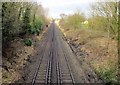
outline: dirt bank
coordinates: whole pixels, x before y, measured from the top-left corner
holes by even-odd
[[[117,82],[117,63],[118,59],[117,50],[117,41],[113,39],[107,40],[109,39],[105,36],[107,35],[101,35],[100,33],[96,33],[95,31],[95,33],[84,29],[79,29],[75,30],[71,29],[65,30],[61,28],[60,29],[64,34],[64,35],[66,38],[66,40],[70,46],[74,53],[80,61],[81,63],[81,61],[87,63],[98,76],[106,82]],[[84,69],[84,66],[83,67]]]
[[[3,48],[4,52],[3,50],[2,63],[3,61],[2,68],[2,83],[13,83],[17,81],[22,78],[24,74],[23,71],[25,66],[31,62],[30,58],[32,58],[36,53],[37,45],[40,41],[42,36],[45,32],[44,30],[44,32],[39,35],[40,36],[33,35],[25,36],[24,39],[20,38],[21,37],[16,37],[16,39],[14,39],[14,41],[9,42],[8,45],[5,46],[7,47]],[[27,38],[31,38],[32,40],[32,44],[33,42],[32,46],[26,46],[24,42],[25,38],[26,40]]]

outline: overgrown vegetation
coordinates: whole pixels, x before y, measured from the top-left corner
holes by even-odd
[[[83,48],[80,50],[84,50],[90,54],[92,53],[95,56],[90,56],[85,58],[86,61],[90,63],[94,68],[95,70],[103,80],[108,83],[116,83],[117,81],[117,70],[118,62],[117,64],[118,58],[117,44],[118,38],[118,12],[117,14],[118,7],[118,3],[116,2],[96,2],[95,4],[91,5],[91,15],[87,19],[84,15],[84,14],[78,12],[71,15],[60,14],[61,18],[59,22],[59,24],[62,30],[68,39],[72,41],[76,40],[78,41],[74,41],[78,44],[80,43],[81,44]]]
[[[13,83],[16,81],[21,77],[22,69],[25,65],[28,60],[28,59],[31,55],[35,53],[34,49],[35,47],[34,43],[37,41],[37,37],[41,37],[38,35],[45,29],[46,24],[50,23],[49,22],[47,17],[47,13],[46,9],[45,9],[39,4],[35,2],[4,2],[0,3],[2,4],[2,53],[3,65],[2,63],[3,70],[2,68],[3,73],[2,82],[5,83]]]
[[[47,18],[45,16],[45,12],[42,6],[37,4],[37,3],[21,2],[6,2],[2,3],[2,26],[3,30],[2,28],[3,36],[3,44],[12,40],[17,36],[23,36],[27,34],[35,34],[39,35],[39,34],[42,29],[42,25],[44,28],[44,25],[48,23]]]
[[[107,83],[112,84],[114,81],[114,83],[117,82],[117,75],[116,77],[117,69],[114,67],[108,70],[104,68],[100,68],[98,72],[98,74],[100,77],[101,78],[107,82]]]
[[[32,41],[31,39],[27,39],[23,42],[28,46],[31,46],[33,42]]]

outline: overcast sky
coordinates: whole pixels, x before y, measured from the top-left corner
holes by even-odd
[[[49,16],[53,18],[58,18],[61,13],[67,14],[71,14],[77,11],[78,10],[79,10],[85,13],[86,16],[90,15],[89,14],[90,4],[95,3],[96,0],[37,0],[37,2],[41,3],[44,8],[48,8],[49,10]]]

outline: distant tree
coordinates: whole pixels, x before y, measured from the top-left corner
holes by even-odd
[[[77,29],[81,28],[81,23],[85,21],[85,19],[84,14],[77,12],[73,13],[75,14],[69,15],[61,14],[60,17],[61,15],[61,19],[59,23],[61,27],[62,25],[62,28],[67,29],[65,30],[72,29]]]
[[[25,35],[25,34],[30,32],[33,33],[35,32],[38,27],[39,27],[39,28],[40,30],[42,26],[44,23],[44,25],[48,23],[47,16],[45,15],[47,15],[42,6],[36,3],[30,2],[3,2],[2,5],[2,38],[3,36],[2,41],[5,43],[12,40],[17,36]],[[39,26],[38,25],[39,23]],[[29,31],[30,30],[32,31]]]
[[[59,15],[61,16],[60,17],[63,19],[67,16],[67,15],[63,13]]]
[[[92,8],[91,13],[91,14],[93,17],[91,18],[95,19],[93,18],[97,16],[101,16],[105,18],[104,19],[103,23],[107,24],[106,25],[106,26],[103,27],[104,30],[105,28],[108,33],[108,37],[113,36],[115,38],[117,38],[117,31],[118,33],[117,25],[118,27],[117,20],[117,15],[118,17],[117,12],[117,2],[97,2],[96,4],[91,6],[91,10]],[[96,23],[92,23],[93,25],[99,22],[101,20],[96,20]],[[100,26],[100,24],[96,24],[99,26]],[[95,28],[94,25],[93,28]]]

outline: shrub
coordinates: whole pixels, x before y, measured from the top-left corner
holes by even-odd
[[[30,46],[33,44],[31,39],[27,39],[24,41],[25,45]]]
[[[107,70],[103,68],[100,68],[98,74],[100,77],[101,78],[105,80],[106,82],[110,84],[117,83],[116,69],[114,68],[110,68],[112,69]]]
[[[37,31],[33,28],[30,28],[29,31],[30,34],[35,34],[36,32]]]

